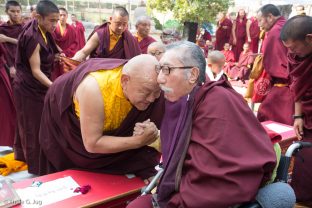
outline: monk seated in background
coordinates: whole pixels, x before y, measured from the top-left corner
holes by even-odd
[[[223,68],[226,73],[228,72],[230,68],[234,66],[235,62],[235,59],[233,51],[230,50],[231,46],[229,43],[225,43],[224,46],[224,50],[220,51],[224,54],[225,58],[225,63]]]
[[[241,52],[238,63],[235,63],[235,66],[231,67],[227,72],[229,78],[236,80],[241,80],[243,83],[244,81],[249,79],[249,76],[252,65],[254,61],[255,56],[254,58],[252,51],[249,50],[249,44],[247,43],[245,43],[243,47],[243,52]]]
[[[76,69],[69,72],[58,78],[49,89],[45,100],[39,136],[40,148],[40,162],[38,174],[42,175],[73,168],[115,174],[121,174],[132,173],[145,179],[155,174],[155,166],[159,161],[159,153],[154,148],[147,146],[155,141],[158,136],[158,129],[163,113],[162,99],[157,99],[160,95],[160,89],[156,81],[157,75],[154,68],[158,63],[155,57],[145,54],[134,57],[129,61],[121,59],[91,59],[79,65]],[[133,134],[135,125],[140,126],[145,129],[139,134]]]

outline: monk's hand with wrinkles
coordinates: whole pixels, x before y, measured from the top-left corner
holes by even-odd
[[[303,119],[301,118],[297,118],[299,119],[295,119],[294,124],[294,128],[296,135],[298,139],[298,140],[302,140],[303,134]]]
[[[133,135],[138,137],[139,146],[141,146],[148,145],[152,143],[157,139],[158,135],[158,130],[155,124],[148,119],[142,123],[136,123],[135,128],[134,126],[134,131]]]

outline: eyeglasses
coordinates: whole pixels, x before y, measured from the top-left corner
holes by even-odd
[[[159,56],[161,54],[165,52],[159,51],[158,50],[154,52],[149,52],[150,55],[155,56]]]
[[[161,73],[160,72],[161,70],[163,74],[168,75],[169,75],[171,70],[176,69],[184,69],[193,68],[193,66],[190,66],[176,67],[164,65],[162,66],[160,65],[156,65],[155,68],[157,74]]]

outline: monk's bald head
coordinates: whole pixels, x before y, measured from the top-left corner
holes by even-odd
[[[153,102],[160,96],[160,90],[159,86],[157,82],[157,74],[155,68],[155,66],[159,64],[156,58],[150,55],[146,54],[141,55],[137,56],[128,61],[123,68],[122,72],[121,83],[124,95],[138,110],[145,110]]]
[[[123,74],[126,74],[137,79],[147,79],[153,81],[154,78],[156,80],[157,75],[155,70],[155,66],[159,64],[157,60],[154,56],[147,54],[141,54],[131,59],[127,62],[123,68]]]
[[[280,37],[282,41],[293,40],[298,40],[302,41],[306,39],[308,34],[312,35],[312,17],[310,16],[303,16],[299,15],[301,16],[295,16],[288,20],[281,30]]]
[[[128,12],[125,8],[121,6],[118,6],[114,8],[112,14],[112,16],[116,16],[114,15],[125,17],[129,17],[129,13]]]

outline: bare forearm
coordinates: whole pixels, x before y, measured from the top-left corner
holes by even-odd
[[[140,144],[138,137],[140,136],[123,137],[107,136],[105,135],[100,138],[95,143],[91,144],[86,144],[85,142],[85,147],[88,152],[94,153],[98,153],[107,154],[116,153],[132,149],[136,149],[144,145],[145,144]]]
[[[296,102],[295,103],[295,115],[302,115],[302,108],[301,103],[302,102],[298,101]]]
[[[42,84],[47,87],[50,87],[52,85],[52,81],[40,70],[39,70],[35,72],[33,72],[33,76]]]

